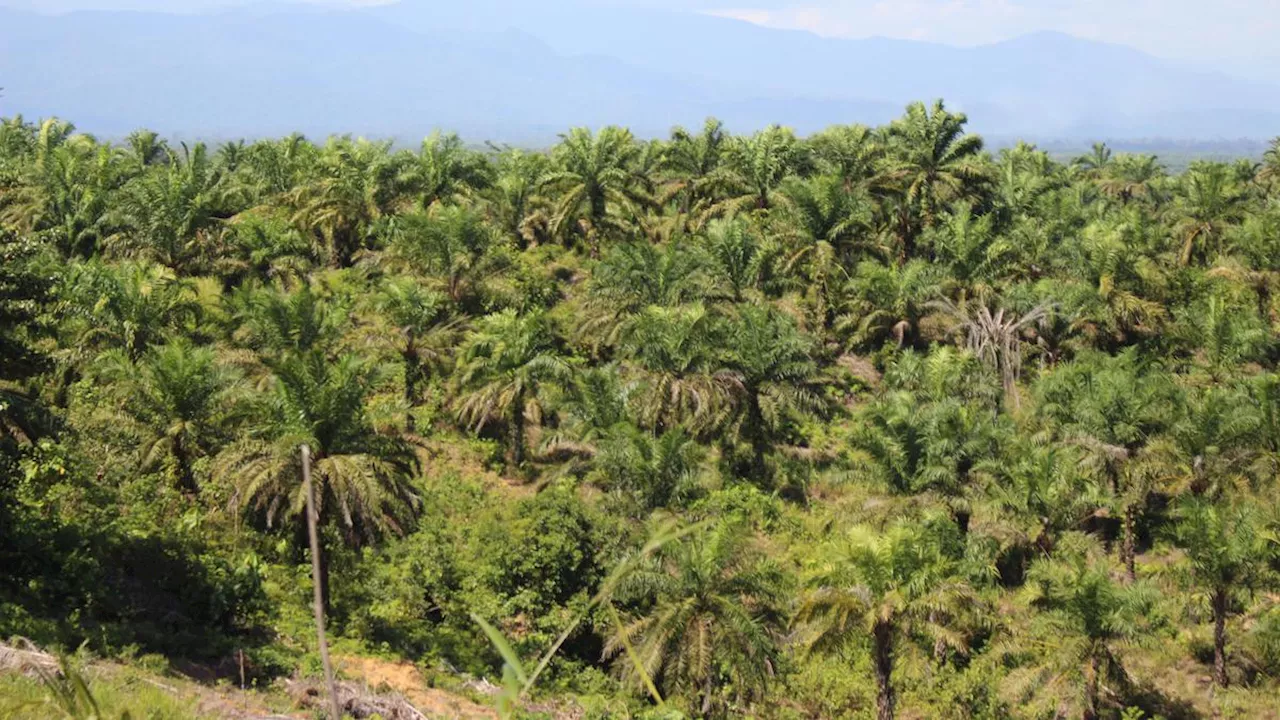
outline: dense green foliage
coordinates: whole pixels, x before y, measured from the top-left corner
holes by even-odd
[[[1280,682],[1280,140],[1261,164],[1199,162],[1172,176],[1152,157],[1095,152],[1065,165],[1027,144],[989,154],[964,118],[940,105],[915,105],[887,128],[837,127],[805,139],[779,127],[734,137],[717,124],[644,143],[622,128],[575,129],[547,153],[469,149],[453,136],[431,136],[416,152],[351,138],[173,146],[145,131],[118,145],[98,141],[57,120],[0,124],[0,633],[110,654],[157,653],[221,668],[241,648],[261,681],[307,664],[309,586],[298,446],[313,448],[325,555],[325,596],[341,643],[406,658],[439,672],[499,676],[508,650],[527,664],[558,648],[532,693],[573,699],[594,716],[921,717],[1276,717]],[[686,528],[642,552],[655,526]]]

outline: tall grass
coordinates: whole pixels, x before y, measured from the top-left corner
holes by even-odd
[[[18,674],[0,675],[0,717],[9,720],[199,720],[200,716],[191,709],[190,698],[183,699],[162,688],[150,684],[129,673],[92,673],[79,667],[70,658],[62,657],[59,672],[41,670],[35,678]]]

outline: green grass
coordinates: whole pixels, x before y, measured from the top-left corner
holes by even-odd
[[[138,672],[128,671],[106,674],[90,670],[88,674],[88,685],[101,713],[95,720],[115,720],[126,717],[136,720],[202,720],[211,716],[197,714],[192,708],[192,699],[184,694],[176,694],[147,683]],[[15,675],[0,676],[0,716],[9,720],[52,720],[56,718],[73,718],[77,720],[88,720],[94,717],[86,711],[81,713],[69,713],[54,701],[50,691],[41,680]]]
[[[214,720],[242,710],[247,715],[271,715],[296,709],[293,701],[283,693],[251,691],[243,693],[224,683],[206,685],[182,676],[159,671],[151,664],[90,661],[80,659],[71,661],[64,676],[45,679],[0,672],[0,720],[177,720]]]

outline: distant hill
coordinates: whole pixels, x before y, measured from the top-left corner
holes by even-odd
[[[0,9],[0,114],[63,115],[87,130],[114,135],[142,126],[187,135],[245,135],[346,132],[413,138],[440,126],[472,138],[527,143],[545,142],[572,125],[626,124],[642,135],[662,135],[674,124],[694,125],[714,114],[741,132],[779,121],[806,133],[834,123],[887,121],[911,100],[941,97],[970,114],[975,128],[984,133],[1042,138],[1263,138],[1280,134],[1280,92],[1266,85],[1186,69],[1128,48],[1047,32],[971,49],[908,41],[824,39],[804,32],[767,29],[729,19],[691,14],[493,0],[453,3],[407,0],[394,5],[346,11],[268,4],[196,15],[147,12],[81,12],[55,16]]]

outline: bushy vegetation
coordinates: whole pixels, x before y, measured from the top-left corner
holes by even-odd
[[[112,655],[155,653],[225,673],[243,650],[250,682],[309,667],[309,584],[298,447],[312,447],[324,552],[323,591],[340,645],[411,659],[442,679],[462,673],[529,681],[531,696],[576,703],[593,717],[1276,717],[1280,712],[1280,485],[1280,140],[1259,164],[1199,162],[1173,176],[1153,157],[1096,151],[1065,165],[1027,144],[988,154],[965,116],[919,103],[886,128],[836,127],[804,139],[779,126],[736,137],[715,122],[647,143],[616,127],[572,130],[550,152],[468,148],[454,136],[432,135],[415,152],[351,137],[173,145],[146,131],[113,145],[61,121],[4,120],[0,135],[0,635]]]

